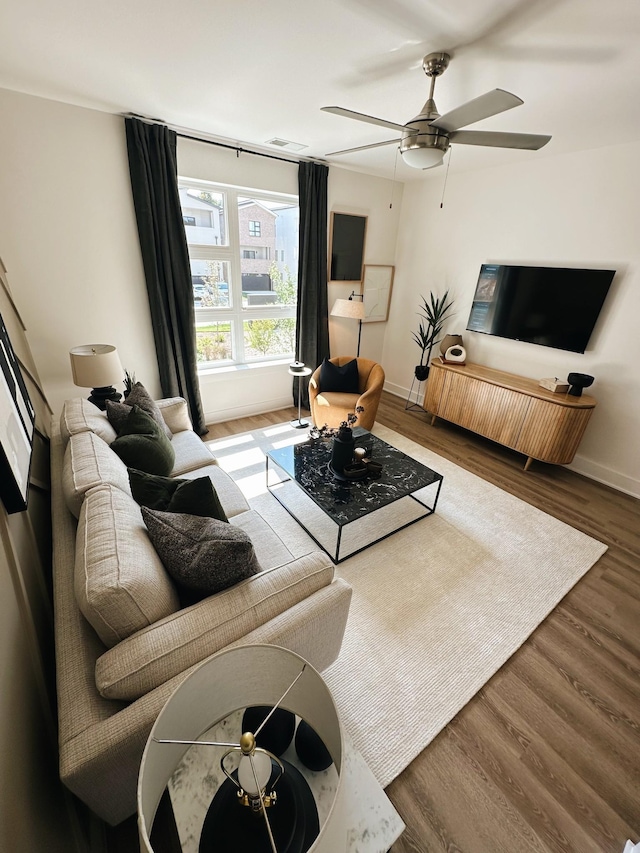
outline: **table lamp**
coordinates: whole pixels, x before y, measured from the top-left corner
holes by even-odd
[[[188,750],[194,745],[212,751],[211,763],[222,762],[232,751],[240,755],[240,765],[232,775],[223,767],[232,784],[223,783],[213,797],[202,832],[216,838],[216,849],[274,853],[331,853],[345,848],[345,809],[343,793],[343,734],[333,699],[322,677],[309,663],[292,651],[272,645],[251,645],[230,649],[215,655],[202,664],[178,686],[156,719],[143,753],[138,782],[137,799],[140,848],[143,853],[152,853],[151,832],[156,812],[168,783]],[[286,797],[285,779],[290,787],[298,785],[295,769],[260,747],[261,731],[269,717],[257,727],[255,733],[244,732],[237,742],[219,742],[200,739],[213,725],[239,709],[263,706],[285,710],[298,716],[313,728],[329,753],[339,777],[334,799],[324,823],[319,824],[313,796],[292,789]],[[255,847],[247,848],[246,832],[260,836]],[[309,815],[298,815],[295,810],[315,812]],[[308,787],[302,775],[298,773],[302,785]]]
[[[88,400],[100,409],[106,410],[106,400],[119,401],[122,396],[113,386],[114,383],[123,381],[124,373],[116,348],[112,345],[98,344],[77,346],[70,351],[70,359],[74,384],[80,387],[93,388]]]

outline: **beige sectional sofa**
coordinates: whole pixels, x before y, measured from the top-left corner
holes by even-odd
[[[204,443],[191,429],[185,400],[175,398],[157,402],[171,434],[176,461],[171,476],[211,478],[230,523],[243,529],[251,537],[261,572],[187,607],[181,607],[177,590],[150,542],[138,504],[132,499],[126,466],[108,445],[117,437],[105,414],[84,399],[70,399],[52,425],[53,572],[59,731],[60,773],[64,783],[100,817],[115,825],[135,812],[135,794],[139,762],[150,728],[166,700],[192,668],[211,655],[231,645],[270,642],[293,649],[321,671],[334,661],[340,651],[352,589],[334,574],[334,566],[326,555],[316,550],[295,559],[277,533],[249,505],[232,479],[220,468]]]

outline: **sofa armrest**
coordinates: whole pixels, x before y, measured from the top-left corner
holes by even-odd
[[[241,638],[333,581],[334,565],[325,554],[315,551],[283,566],[261,572],[232,587],[169,616],[127,638],[101,656],[96,663],[96,685],[101,695],[107,699],[135,700],[191,666]]]
[[[192,425],[189,414],[187,402],[184,398],[178,397],[160,399],[156,403],[161,412],[166,424],[173,434],[175,433],[187,430],[192,430]]]

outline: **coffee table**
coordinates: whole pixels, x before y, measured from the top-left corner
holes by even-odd
[[[370,433],[360,430],[355,432],[356,445],[366,447],[368,456],[383,467],[379,476],[368,476],[362,480],[349,480],[335,476],[329,467],[331,452],[331,438],[322,437],[268,451],[266,455],[267,489],[318,545],[337,564],[395,533],[435,513],[443,479],[441,475]],[[350,540],[345,549],[343,532],[348,532]]]

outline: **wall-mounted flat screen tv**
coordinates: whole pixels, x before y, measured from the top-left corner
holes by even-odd
[[[615,270],[564,268],[485,264],[481,268],[466,330],[582,353],[586,348],[614,276]]]

